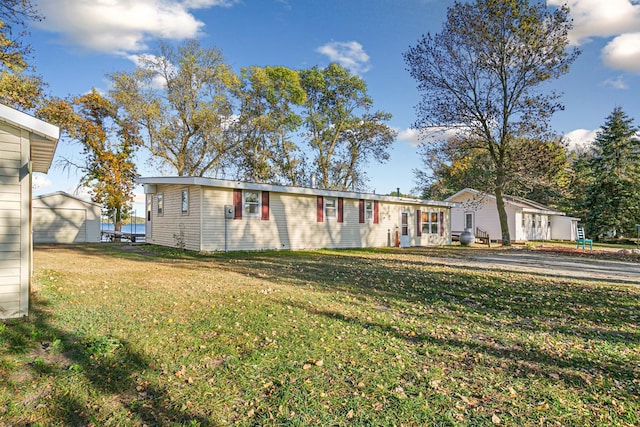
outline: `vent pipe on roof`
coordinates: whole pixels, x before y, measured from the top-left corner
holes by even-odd
[[[310,187],[314,189],[316,188],[316,183],[317,177],[315,173],[312,173],[310,179]]]
[[[400,197],[400,189],[401,188],[397,187],[397,197]]]

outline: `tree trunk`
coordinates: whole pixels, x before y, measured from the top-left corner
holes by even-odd
[[[114,219],[114,242],[121,242],[121,236],[117,233],[121,232],[122,228],[122,218],[121,211],[120,209],[116,209]]]
[[[502,238],[502,246],[511,246],[510,235],[508,225],[508,219],[503,198],[503,191],[504,177],[498,171],[498,175],[496,178],[496,184],[494,192],[495,192],[496,202],[500,223]]]

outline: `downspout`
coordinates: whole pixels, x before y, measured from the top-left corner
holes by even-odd
[[[200,252],[203,252],[203,238],[204,232],[203,228],[204,224],[203,218],[204,208],[204,199],[203,195],[204,191],[204,187],[200,186],[199,188],[200,204],[200,225],[199,230],[200,228],[199,239],[199,248]]]

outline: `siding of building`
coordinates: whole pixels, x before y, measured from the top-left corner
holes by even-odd
[[[30,176],[28,166],[28,134],[12,126],[0,124],[0,318],[20,317],[26,315],[28,310],[29,275],[30,269]]]
[[[145,241],[162,246],[175,247],[180,247],[184,245],[184,249],[195,250],[200,250],[200,211],[201,190],[200,186],[176,185],[158,185],[156,194],[146,194],[150,198],[152,225],[151,237],[145,237]],[[181,200],[182,190],[188,190],[189,198],[189,204],[187,213],[182,213]],[[162,194],[164,204],[162,213],[158,213],[158,194]]]
[[[35,197],[32,202],[33,212],[33,243],[71,243],[100,242],[100,205],[84,201],[62,192]]]
[[[399,229],[401,211],[407,211],[409,215],[409,232],[407,246],[436,245],[449,244],[451,233],[449,209],[441,206],[430,207],[431,211],[437,212],[443,223],[438,234],[417,236],[417,211],[429,209],[428,205],[415,203],[378,201],[378,224],[370,220],[360,224],[360,199],[342,198],[342,223],[336,218],[325,218],[318,222],[318,195],[268,191],[269,203],[269,219],[263,218],[261,207],[255,216],[243,214],[241,219],[225,219],[225,206],[234,206],[234,188],[190,186],[190,202],[202,199],[202,204],[191,204],[193,214],[186,217],[181,214],[180,204],[182,184],[157,184],[154,189],[156,193],[147,195],[151,204],[151,236],[146,242],[173,247],[179,246],[175,234],[183,232],[186,249],[206,251],[267,250],[272,249],[291,250],[330,248],[384,247],[395,243],[395,232]],[[157,194],[162,194],[164,207],[162,216],[158,215]],[[202,208],[202,218],[195,210]]]
[[[531,202],[527,205],[515,204],[505,201],[505,207],[507,215],[510,238],[515,241],[547,240],[552,239],[575,240],[575,227],[578,218],[567,217],[563,214],[537,204],[541,208],[531,208]],[[492,196],[480,197],[472,191],[464,190],[446,200],[460,205],[451,209],[453,232],[464,230],[465,213],[473,212],[476,226],[489,233],[491,240],[501,240],[501,229],[495,200]]]

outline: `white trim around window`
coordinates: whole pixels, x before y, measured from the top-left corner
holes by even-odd
[[[364,205],[364,218],[366,222],[370,222],[373,221],[374,215],[374,202],[371,200],[365,200]]]
[[[261,212],[261,192],[257,190],[243,190],[243,215],[250,217],[259,217]]]
[[[325,220],[329,220],[331,219],[336,220],[338,216],[338,199],[333,197],[324,197],[324,212]]]
[[[163,216],[164,214],[164,194],[162,193],[157,193],[156,195],[156,199],[157,215],[159,216]]]
[[[189,190],[187,189],[182,189],[181,192],[181,212],[184,216],[189,214]]]

